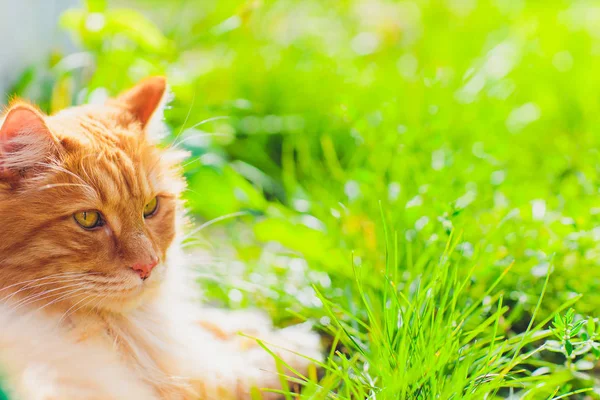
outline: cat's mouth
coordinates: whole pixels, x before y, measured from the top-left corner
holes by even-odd
[[[164,267],[159,264],[151,274],[144,278],[141,277],[133,271],[123,270],[117,274],[105,274],[97,272],[90,272],[86,280],[90,288],[88,296],[92,296],[98,300],[90,307],[101,310],[103,309],[118,312],[129,310],[136,308],[148,301],[157,291],[163,279]]]

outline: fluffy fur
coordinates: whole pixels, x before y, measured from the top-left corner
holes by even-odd
[[[262,315],[201,309],[186,294],[193,281],[185,272],[186,261],[177,243],[183,211],[178,197],[185,186],[177,165],[179,157],[173,150],[157,148],[150,137],[165,98],[165,79],[157,77],[146,80],[102,106],[79,106],[48,117],[26,103],[13,103],[4,115],[0,135],[0,373],[15,399],[247,399],[256,388],[278,388],[280,380],[273,357],[249,338],[237,335],[240,331],[274,345],[273,349],[295,370],[306,371],[309,361],[294,352],[319,359],[319,338],[303,325],[276,331]],[[72,217],[80,211],[100,211],[105,224],[86,231]],[[142,280],[131,266],[156,258],[160,260],[148,279]],[[156,214],[144,219],[143,207],[156,196],[160,202]]]

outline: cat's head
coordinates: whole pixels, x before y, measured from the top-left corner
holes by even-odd
[[[6,112],[0,131],[0,291],[0,300],[17,288],[23,307],[29,302],[115,309],[131,308],[139,304],[153,292],[164,278],[167,252],[175,237],[178,195],[183,186],[178,169],[169,149],[161,149],[152,142],[150,130],[162,113],[161,106],[165,99],[166,83],[163,77],[148,78],[128,91],[102,105],[88,105],[69,108],[48,117],[26,103],[13,103]]]

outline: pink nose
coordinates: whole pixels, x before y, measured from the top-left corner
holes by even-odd
[[[137,272],[141,279],[145,280],[146,279],[150,276],[151,272],[156,265],[158,264],[158,259],[154,257],[150,263],[138,263],[133,265],[132,268],[135,272]]]

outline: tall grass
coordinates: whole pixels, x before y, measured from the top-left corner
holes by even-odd
[[[475,299],[470,294],[473,281],[472,267],[451,261],[452,256],[461,240],[460,236],[451,236],[442,255],[434,251],[424,252],[400,274],[397,247],[387,248],[385,272],[378,277],[366,277],[364,269],[352,265],[356,291],[349,293],[348,308],[342,308],[338,302],[330,300],[315,286],[327,315],[325,331],[332,339],[328,361],[319,364],[325,374],[319,381],[298,374],[287,378],[303,385],[302,399],[474,399],[504,397],[560,399],[592,391],[591,378],[583,379],[582,387],[574,388],[566,383],[574,380],[575,368],[566,368],[539,360],[538,353],[547,352],[547,339],[553,335],[547,327],[552,317],[536,318],[550,278],[548,273],[531,319],[523,333],[513,334],[505,328],[510,312],[498,283],[512,271],[508,266],[488,288]],[[576,302],[577,298],[565,303],[556,311],[560,312]],[[288,399],[298,395],[288,391],[282,391]]]

